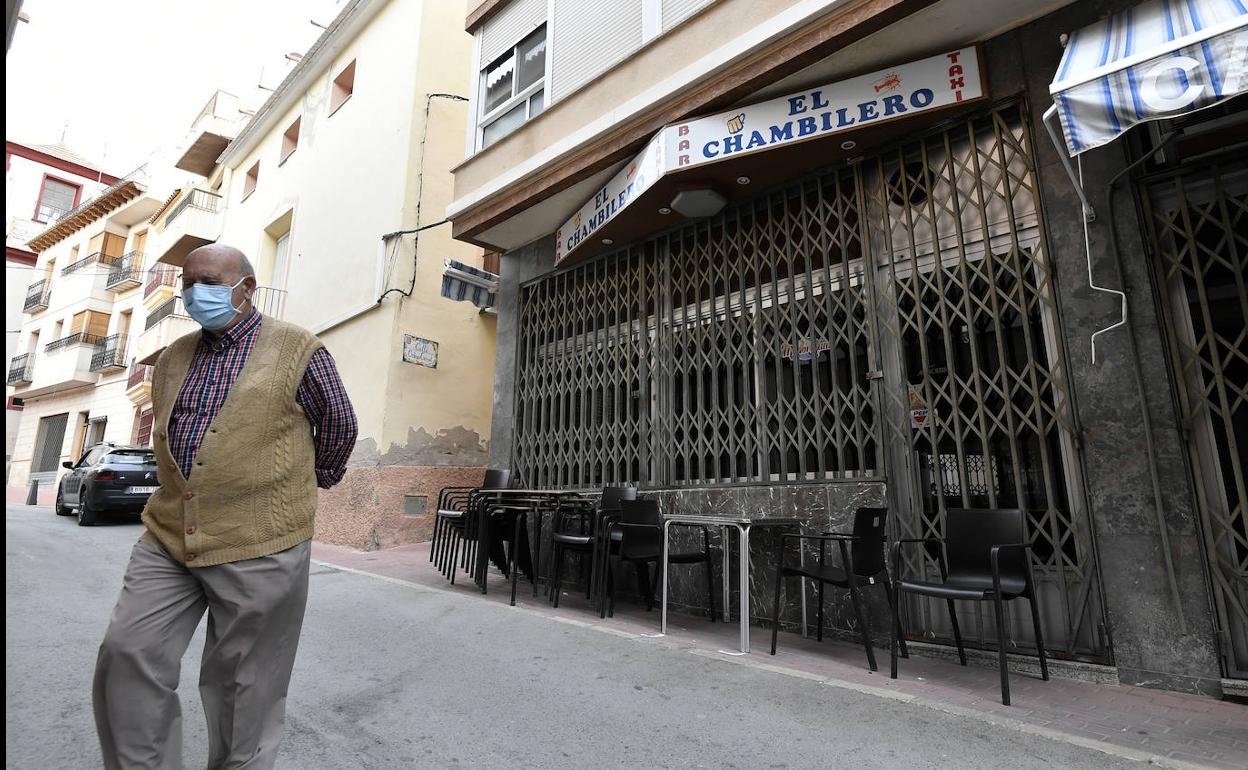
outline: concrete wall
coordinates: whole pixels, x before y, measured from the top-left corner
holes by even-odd
[[[1121,682],[1210,694],[1220,693],[1218,660],[1193,494],[1185,462],[1185,451],[1167,377],[1168,365],[1145,254],[1143,227],[1135,212],[1129,181],[1118,185],[1117,222],[1129,301],[1129,317],[1136,339],[1144,381],[1144,403],[1134,385],[1133,353],[1122,330],[1097,339],[1098,364],[1091,364],[1090,334],[1119,320],[1119,302],[1114,296],[1089,290],[1080,204],[1039,119],[1051,101],[1046,92],[1060,59],[1059,35],[1086,26],[1105,14],[1134,4],[1130,2],[1080,2],[992,41],[987,50],[992,94],[1003,95],[1025,89],[1032,102],[1033,134],[1050,248],[1055,264],[1062,317],[1084,446],[1085,470],[1113,650]],[[1085,188],[1101,216],[1090,227],[1093,272],[1101,284],[1117,285],[1113,255],[1109,252],[1108,181],[1126,166],[1126,139],[1083,155]],[[1153,497],[1141,413],[1145,408],[1152,417],[1164,511],[1181,608],[1173,601],[1163,561],[1160,525]],[[1187,622],[1184,630],[1179,622],[1180,608]]]
[[[1092,528],[1117,678],[1126,683],[1214,695],[1220,694],[1220,672],[1193,498],[1166,372],[1168,366],[1151,289],[1141,231],[1129,189],[1121,189],[1117,217],[1126,270],[1130,322],[1137,337],[1144,377],[1144,404],[1134,386],[1131,351],[1123,332],[1105,336],[1098,346],[1098,364],[1090,364],[1090,333],[1117,321],[1117,299],[1088,290],[1082,220],[1077,197],[1039,120],[1050,99],[1046,90],[1061,56],[1058,35],[1087,25],[1105,13],[1131,4],[1122,2],[1081,2],[986,43],[986,59],[993,98],[1023,94],[1028,99],[1048,245],[1056,270],[1061,329],[1067,344]],[[500,293],[492,466],[511,467],[518,284],[553,268],[553,244],[549,237],[503,258],[503,289]],[[658,492],[667,507],[738,508],[764,500],[776,510],[796,512],[812,524],[825,523],[844,527],[849,509],[872,496],[866,486],[736,487],[698,491]],[[1108,253],[1107,181],[1127,164],[1122,141],[1085,156],[1089,192],[1103,213],[1091,230],[1093,268],[1102,282],[1115,283],[1112,255]],[[1163,514],[1175,567],[1181,609],[1172,599],[1164,564],[1160,526],[1151,493],[1150,469],[1140,417],[1142,407],[1152,414],[1161,486],[1164,491]],[[692,575],[677,590],[677,599],[693,607],[704,606],[700,576]],[[848,633],[849,615],[842,601],[831,613],[830,626]],[[764,608],[757,600],[752,611],[759,616]],[[795,608],[789,605],[785,617],[792,620]]]

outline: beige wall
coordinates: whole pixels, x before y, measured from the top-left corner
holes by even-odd
[[[318,332],[335,358],[359,416],[364,453],[382,455],[399,446],[394,462],[422,463],[421,457],[405,454],[410,435],[464,429],[488,442],[492,398],[494,322],[470,305],[439,298],[443,258],[481,265],[481,249],[451,240],[449,224],[383,244],[381,235],[417,224],[427,224],[441,220],[451,193],[450,167],[462,156],[467,112],[465,104],[434,98],[425,135],[426,93],[467,94],[473,38],[462,30],[462,10],[444,2],[391,2],[387,4],[317,77],[314,84],[255,147],[224,173],[225,221],[221,241],[242,248],[256,263],[259,283],[282,286],[282,277],[273,275],[274,222],[289,218],[291,239],[285,318]],[[437,370],[401,361],[404,333],[436,340],[441,347]],[[354,95],[333,114],[328,114],[332,80],[353,58],[356,62]],[[297,150],[279,167],[283,132],[298,116],[302,129]],[[259,160],[259,183],[247,200],[242,200],[245,173]],[[384,288],[409,289],[415,260],[417,281],[410,299],[392,292],[378,308],[376,299]]]

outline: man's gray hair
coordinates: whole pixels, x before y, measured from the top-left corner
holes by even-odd
[[[240,252],[239,265],[239,278],[254,277],[255,273],[254,267],[248,258]]]

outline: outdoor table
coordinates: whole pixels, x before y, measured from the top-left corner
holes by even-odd
[[[513,520],[513,543],[509,559],[508,574],[512,584],[510,604],[514,607],[518,584],[516,570],[517,554],[521,544],[520,537],[524,518],[530,511],[539,513],[530,561],[531,576],[536,596],[539,577],[541,549],[540,545],[541,529],[540,513],[543,505],[554,503],[556,507],[568,498],[581,496],[580,492],[572,490],[526,489],[500,489],[481,491],[494,499],[484,505],[484,516],[478,531],[479,542],[477,555],[476,578],[483,594],[487,592],[488,554],[492,533],[491,518],[496,513],[511,516]]]
[[[672,524],[688,524],[720,527],[723,540],[723,595],[724,621],[728,622],[730,598],[729,572],[730,566],[728,529],[735,528],[739,534],[738,565],[740,588],[739,598],[740,654],[749,653],[750,586],[749,573],[749,554],[750,530],[755,527],[783,526],[800,528],[801,520],[793,517],[779,517],[760,514],[665,514],[663,528],[662,567],[661,633],[666,634],[667,624],[669,531]],[[803,628],[805,625],[805,590],[802,594]]]

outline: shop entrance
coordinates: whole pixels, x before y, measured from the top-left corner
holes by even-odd
[[[1140,191],[1152,244],[1155,290],[1164,320],[1171,370],[1181,412],[1219,628],[1220,644],[1227,676],[1248,679],[1248,288],[1248,156],[1242,150],[1145,180]]]
[[[1036,570],[1048,644],[1068,657],[1108,661],[1087,507],[1078,461],[1064,347],[1061,342],[1051,264],[1041,224],[1036,175],[1022,105],[1013,105],[953,126],[870,159],[860,166],[868,244],[871,252],[884,385],[881,391],[890,496],[898,506],[901,537],[941,537],[947,508],[1020,508],[1027,512],[1028,536],[1035,541]],[[946,607],[920,598],[909,608],[911,627],[930,637],[951,638]],[[960,626],[995,647],[995,620],[985,603],[959,603]],[[1035,645],[1026,609],[1005,619],[1010,647]],[[907,571],[940,579],[936,554],[914,549]]]
[[[636,245],[531,281],[521,288],[517,350],[514,470],[531,486],[586,487],[630,483],[648,487],[826,484],[887,486],[895,536],[940,536],[947,508],[1017,507],[1027,510],[1049,646],[1059,656],[1108,661],[1086,504],[1075,446],[1065,355],[1057,328],[1054,285],[1040,222],[1034,167],[1022,107],[1016,103],[853,164],[816,173]],[[951,638],[946,611],[916,598],[906,608],[909,633],[942,640]],[[987,607],[964,604],[967,642],[995,646],[995,621]],[[1026,608],[1006,619],[1011,646],[1032,644]],[[909,575],[938,575],[937,562],[917,554]]]

